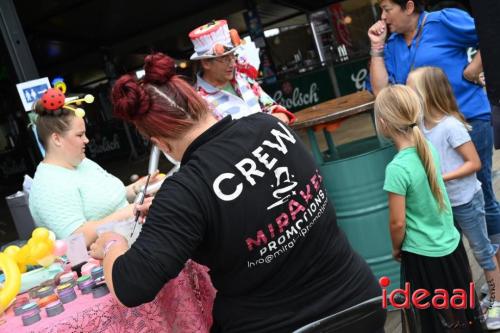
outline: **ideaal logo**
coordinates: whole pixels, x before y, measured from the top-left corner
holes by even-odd
[[[410,300],[413,307],[419,309],[426,309],[432,306],[435,309],[447,309],[450,307],[454,309],[466,309],[468,306],[471,310],[475,308],[475,301],[474,282],[469,282],[469,290],[459,289],[454,289],[451,298],[447,290],[443,289],[435,289],[433,293],[425,289],[420,288],[410,293],[410,283],[406,281],[404,289],[397,288],[392,291],[388,298],[386,288],[390,285],[391,281],[388,277],[381,277],[379,280],[379,284],[382,288],[382,307],[387,309],[387,299],[391,305],[396,308],[410,309]],[[405,300],[403,303],[396,302],[395,299],[398,294],[403,295]]]

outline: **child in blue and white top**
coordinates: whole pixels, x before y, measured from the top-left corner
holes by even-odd
[[[476,171],[480,170],[481,163],[474,145],[468,132],[471,128],[466,122],[464,117],[459,111],[449,82],[443,71],[436,67],[421,67],[410,73],[407,84],[415,90],[422,100],[424,108],[424,119],[421,125],[422,130],[427,139],[434,145],[440,155],[442,175],[451,204],[455,222],[468,240],[477,261],[484,271],[489,288],[488,298],[491,302],[483,302],[483,305],[489,305],[487,324],[488,329],[500,329],[500,293],[495,293],[495,287],[500,285],[500,271],[498,267],[498,244],[491,244],[488,237],[486,225],[483,194],[481,189],[481,185],[476,176]]]

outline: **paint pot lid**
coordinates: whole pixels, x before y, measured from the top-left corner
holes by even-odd
[[[71,283],[69,282],[74,282],[74,278],[71,274],[70,276],[61,276],[60,279],[60,284]]]
[[[77,283],[79,284],[86,281],[91,279],[91,276],[89,275],[83,275],[77,279]]]
[[[92,272],[101,272],[103,271],[103,267],[102,266],[98,266],[94,268],[93,267]]]
[[[37,303],[35,302],[31,302],[22,306],[22,308],[24,312],[28,312],[35,309],[39,310],[39,307]]]
[[[38,298],[43,298],[50,295],[54,293],[54,288],[49,286],[45,286],[47,287],[43,287],[38,290],[37,293]]]
[[[64,284],[60,284],[57,288],[57,291],[60,292],[66,289],[72,288],[72,287],[71,283],[62,283]]]

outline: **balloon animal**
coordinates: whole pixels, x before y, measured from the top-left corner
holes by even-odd
[[[0,253],[0,269],[3,273],[5,277],[5,282],[2,288],[0,288],[0,315],[8,307],[19,291],[21,286],[21,274],[27,271],[27,265],[40,265],[46,267],[51,265],[57,256],[61,256],[65,254],[67,249],[67,245],[64,241],[55,239],[55,234],[47,229],[42,227],[38,227],[32,232],[32,236],[25,245],[20,248],[14,245],[9,246]]]

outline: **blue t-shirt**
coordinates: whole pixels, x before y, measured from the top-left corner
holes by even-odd
[[[419,28],[425,15],[427,16],[422,32],[418,47],[416,48],[417,35],[415,36],[409,48],[402,34],[392,33],[385,46],[384,60],[388,74],[390,84],[405,84],[412,65],[416,68],[426,66],[440,67],[446,74],[452,86],[460,110],[468,120],[475,119],[489,120],[491,113],[490,105],[485,92],[481,87],[464,79],[462,73],[468,63],[466,50],[470,47],[478,47],[478,38],[475,28],[474,20],[467,12],[458,9],[446,9],[429,13],[425,12],[420,15],[418,26]],[[370,78],[367,77],[367,89],[371,91]]]

